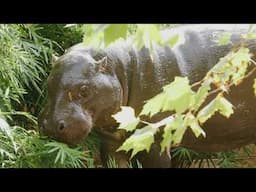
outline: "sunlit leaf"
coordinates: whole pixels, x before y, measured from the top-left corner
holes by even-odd
[[[10,132],[10,127],[6,120],[1,116],[0,117],[0,130],[4,132]]]
[[[184,122],[178,127],[177,128],[173,135],[173,143],[175,144],[179,144],[181,142],[185,132],[187,128],[186,122]]]
[[[128,24],[110,24],[104,31],[104,39],[105,47],[106,47],[111,43],[121,38],[124,39],[126,39],[127,34],[128,30]]]
[[[119,151],[123,150],[127,152],[131,150],[132,150],[132,153],[131,158],[139,152],[145,150],[148,152],[149,152],[151,146],[154,141],[154,135],[156,131],[157,130],[153,129],[151,126],[147,126],[141,129],[137,129],[134,134],[133,134],[122,144],[123,145],[116,150]]]
[[[103,44],[104,37],[104,33],[103,32],[99,32],[97,33],[96,33],[93,35],[89,37],[84,37],[84,41],[83,41],[86,46],[92,46],[96,49],[100,48]]]
[[[200,123],[204,123],[206,121],[212,116],[213,116],[216,111],[217,111],[221,112],[219,113],[228,118],[229,118],[232,113],[233,113],[232,104],[221,95],[223,94],[220,94],[206,106],[201,110],[199,112],[197,116],[198,119]]]
[[[170,84],[166,86],[163,87],[164,91],[167,95],[167,96],[164,102],[164,107],[163,105],[162,111],[170,111],[174,110],[178,113],[181,113],[188,109],[188,108],[194,104],[194,93],[191,89],[191,86],[189,85],[189,81],[187,77],[175,77],[175,80]]]
[[[255,32],[253,33],[249,33],[246,35],[246,39],[256,39],[256,33]]]
[[[204,131],[199,125],[197,120],[194,115],[190,113],[188,116],[188,124],[192,130],[192,132],[196,135],[194,136],[198,137],[202,134],[205,138],[206,136],[206,135]]]
[[[147,29],[149,33],[150,42],[151,41],[152,41],[159,44],[161,41],[161,36],[160,32],[159,27],[158,25],[149,24],[147,27]]]
[[[218,109],[216,103],[217,105],[216,98],[213,100],[198,112],[197,116],[197,120],[198,119],[200,123],[202,123],[206,122],[209,118],[213,116],[214,114]]]
[[[253,87],[254,93],[255,97],[256,95],[256,79],[254,79]]]
[[[230,64],[228,64],[231,57],[232,57],[232,53],[227,54],[225,57],[220,58],[220,59],[217,64],[214,65],[212,69],[208,72],[206,77],[209,77],[210,75],[211,74],[223,72],[225,72],[225,70],[229,67],[228,65]]]
[[[248,65],[246,64],[242,65],[240,65],[239,70],[237,72],[233,73],[232,80],[235,85],[238,85],[243,79],[246,73]]]
[[[4,97],[7,98],[9,95],[10,91],[9,86],[5,91]]]
[[[174,35],[165,42],[165,44],[167,44],[171,47],[173,48],[179,40],[179,34],[176,34]]]
[[[210,82],[206,82],[206,80],[200,87],[196,93],[195,96],[195,103],[193,107],[194,110],[197,110],[204,102],[207,97],[208,93],[211,88],[210,87]]]
[[[119,123],[120,123],[119,127],[117,128],[121,129],[125,129],[127,131],[133,131],[136,127],[140,121],[139,119],[135,117],[135,113],[133,108],[129,107],[122,106],[121,109],[121,111],[111,116]]]
[[[149,50],[152,51],[153,49],[153,43],[160,44],[161,44],[161,40],[162,41],[160,32],[159,27],[158,25],[148,24],[138,24],[137,27],[137,31],[134,37],[133,44],[139,49],[140,49],[144,46],[147,48],[151,49]]]
[[[245,39],[255,39],[256,37],[255,28],[256,30],[256,25],[254,24],[250,24],[248,32],[245,34]]]
[[[256,25],[254,24],[250,24],[249,28],[248,33],[251,33],[255,31],[256,27]]]
[[[218,44],[221,46],[222,45],[227,45],[231,43],[231,36],[232,34],[228,32],[226,32],[222,34],[221,35],[218,40]]]
[[[172,131],[176,130],[176,129],[182,125],[183,121],[183,119],[181,115],[176,116],[173,120],[174,121],[169,122],[164,128],[163,139],[160,145],[161,145],[161,154],[166,148],[167,150],[168,151],[169,151],[171,146],[171,144],[173,140],[173,135]]]
[[[233,105],[226,99],[224,97],[219,95],[218,98],[218,108],[220,113],[224,116],[228,118],[230,117],[230,115],[234,113],[233,109]]]
[[[161,93],[157,95],[147,101],[146,104],[144,104],[143,108],[140,114],[141,115],[149,115],[151,117],[161,111],[161,110],[164,105],[165,100],[167,96],[165,93]]]
[[[133,44],[134,44],[136,48],[140,50],[145,44],[143,37],[144,37],[144,32],[142,28],[138,26],[137,31],[134,37],[133,38]]]
[[[242,47],[235,53],[234,54],[234,55],[231,61],[234,66],[240,66],[242,62],[248,63],[250,61],[250,57],[249,50],[250,49]]]
[[[127,131],[127,132],[132,131],[135,129],[136,129],[136,128],[140,121],[141,120],[137,119],[133,122],[130,122],[130,123],[123,127],[118,127],[118,129],[123,129]]]
[[[64,28],[73,27],[77,26],[77,24],[66,24],[64,27]]]
[[[194,92],[192,91],[187,77],[175,77],[175,79],[171,84],[164,86],[163,90],[164,91],[151,99],[149,99],[145,105],[144,104],[143,109],[140,115],[148,115],[152,116],[157,113],[163,111],[171,111],[175,110],[177,113],[181,113],[188,109],[188,108],[194,104]]]

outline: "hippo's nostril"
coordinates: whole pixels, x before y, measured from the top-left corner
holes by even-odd
[[[65,125],[64,121],[60,121],[59,123],[59,127],[58,127],[61,132],[65,127]]]

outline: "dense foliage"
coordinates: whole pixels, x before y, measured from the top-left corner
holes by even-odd
[[[119,39],[128,39],[138,48],[145,46],[151,50],[155,44],[175,46],[179,39],[179,34],[175,35],[166,40],[161,39],[160,29],[175,26],[171,24],[145,25],[127,24],[117,25],[111,24],[97,25],[35,24],[0,24],[0,31],[0,161],[1,167],[96,167],[99,163],[94,161],[99,157],[99,140],[96,133],[92,133],[86,141],[75,147],[70,147],[64,144],[39,135],[37,126],[36,117],[42,108],[47,95],[45,82],[52,66],[52,55],[60,56],[71,46],[82,41],[86,44],[95,46],[96,48],[105,47]],[[196,136],[202,135],[207,137],[200,125],[209,119],[216,111],[227,117],[233,114],[233,106],[225,97],[229,92],[229,87],[237,85],[252,72],[247,69],[255,64],[250,57],[250,52],[246,47],[242,47],[230,53],[219,62],[213,69],[209,71],[205,78],[195,84],[191,85],[187,78],[178,77],[170,84],[165,86],[162,93],[147,101],[140,115],[136,117],[132,108],[122,107],[122,111],[114,116],[120,124],[119,128],[132,133],[118,150],[132,151],[132,156],[143,150],[149,150],[151,145],[154,141],[154,134],[159,131],[160,126],[164,128],[163,139],[161,144],[162,152],[171,150],[171,145],[177,145],[182,139],[183,134],[187,128],[191,128]],[[222,167],[235,166],[233,161],[237,153],[233,151],[209,155],[195,152],[182,148],[176,148],[172,156],[178,159],[186,166],[191,165],[194,160],[218,158]],[[152,116],[162,111],[172,111],[173,115],[154,124],[140,120],[141,115]],[[230,43],[230,34],[223,34],[219,40],[220,45]],[[107,167],[118,167],[114,159],[110,157]],[[210,94],[216,94],[215,98],[209,103],[203,103]],[[245,38],[256,38],[252,27]],[[139,124],[146,125],[140,129],[135,127]],[[136,167],[142,167],[138,161]],[[256,82],[253,86],[256,91]],[[169,92],[176,93],[170,96]],[[129,163],[129,167],[135,166]]]
[[[48,74],[51,68],[51,55],[56,52],[53,48],[54,41],[39,35],[38,31],[43,30],[39,25],[19,24],[0,24],[0,31],[0,101],[0,159],[1,167],[83,167],[94,166],[91,156],[88,149],[95,152],[95,147],[99,144],[97,139],[94,135],[84,145],[87,149],[82,148],[82,145],[75,148],[71,148],[64,144],[45,138],[41,138],[37,131],[37,124],[35,114],[38,114],[41,109],[42,98],[45,98],[45,93],[42,85]]]
[[[83,37],[86,26],[81,24],[76,25],[56,24],[37,24],[40,29],[38,32],[39,35],[45,38],[52,39],[50,40],[54,42],[53,44],[53,48],[57,56],[58,56],[62,55],[65,51],[65,50],[78,43],[82,42]]]

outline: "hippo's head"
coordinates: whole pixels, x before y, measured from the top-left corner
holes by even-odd
[[[70,144],[74,144],[78,143],[88,135],[94,126],[106,126],[109,122],[114,120],[110,117],[114,112],[118,111],[122,101],[123,95],[122,87],[121,86],[114,71],[114,66],[109,64],[106,57],[97,61],[87,52],[75,49],[68,52],[57,60],[48,78],[48,98],[47,103],[39,118],[39,125],[41,134],[49,136],[57,140]]]

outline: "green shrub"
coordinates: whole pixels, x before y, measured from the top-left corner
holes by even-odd
[[[46,137],[40,137],[37,131],[31,130],[27,130],[21,127],[17,126],[10,127],[4,118],[0,116],[0,167],[5,168],[73,168],[94,167],[94,161],[91,157],[92,155],[90,150],[84,150],[84,146],[88,147],[95,147],[86,143],[86,142],[82,145],[77,146],[72,148],[64,144],[50,139]]]

